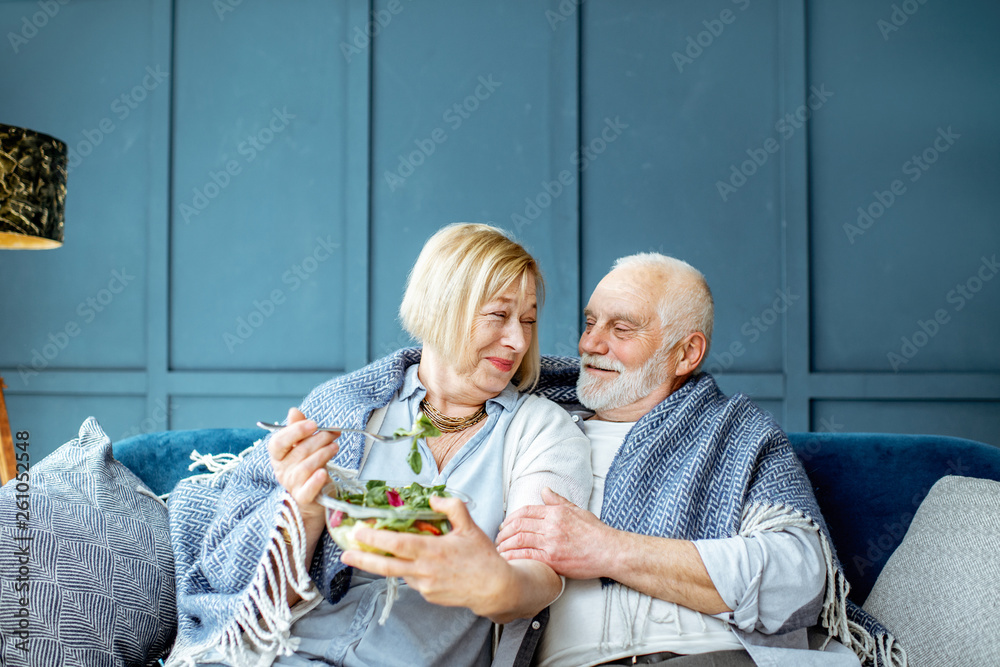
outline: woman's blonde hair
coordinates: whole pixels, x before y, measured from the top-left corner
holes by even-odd
[[[467,348],[474,318],[485,303],[515,285],[523,299],[529,287],[529,278],[534,278],[536,295],[540,308],[544,289],[541,273],[533,257],[502,230],[485,224],[455,223],[442,228],[427,240],[410,273],[399,313],[403,327],[411,336],[450,359],[468,360],[474,352]],[[534,386],[538,379],[540,364],[537,327],[533,327],[529,346],[514,377],[518,389],[523,391]]]

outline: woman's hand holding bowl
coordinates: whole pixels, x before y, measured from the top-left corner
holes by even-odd
[[[512,570],[499,554],[489,538],[475,523],[461,499],[433,497],[431,501],[432,508],[447,515],[452,527],[450,532],[442,536],[425,536],[366,528],[359,528],[355,534],[358,541],[394,555],[386,556],[355,550],[344,552],[341,557],[345,564],[379,575],[401,578],[428,601],[435,604],[466,607],[481,616],[492,617],[508,605],[504,595],[512,589]]]

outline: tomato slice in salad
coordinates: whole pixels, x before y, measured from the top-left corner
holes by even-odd
[[[413,527],[423,532],[426,532],[438,536],[442,535],[441,529],[437,526],[429,522],[421,520],[417,520],[413,522]]]

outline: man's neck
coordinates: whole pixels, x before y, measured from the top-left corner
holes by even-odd
[[[610,422],[636,422],[660,401],[657,401],[646,408],[637,404],[611,409],[597,411],[591,419]]]

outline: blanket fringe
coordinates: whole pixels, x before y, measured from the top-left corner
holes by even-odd
[[[780,504],[772,505],[757,502],[746,507],[741,518],[739,536],[748,537],[755,533],[782,530],[792,527],[797,527],[817,531],[826,564],[827,579],[826,592],[820,619],[829,636],[820,648],[825,648],[831,639],[835,638],[856,654],[864,665],[878,665],[882,667],[907,667],[906,653],[891,634],[880,637],[873,636],[862,627],[848,619],[847,600],[850,584],[835,563],[832,547],[826,535],[813,520],[798,511]]]
[[[190,476],[187,481],[213,479],[237,467],[242,463],[245,456],[262,441],[258,440],[254,444],[237,454],[226,453],[214,454],[200,454],[197,450],[193,450],[190,455],[192,462],[188,467],[189,472],[201,466],[207,468],[209,472]]]
[[[199,657],[223,661],[234,667],[254,667],[271,664],[275,656],[295,653],[298,641],[290,637],[290,630],[293,619],[287,596],[289,586],[305,601],[314,600],[319,595],[312,585],[305,563],[306,544],[305,529],[298,507],[288,492],[282,495],[277,522],[248,590],[236,615],[226,626],[217,640],[208,645],[192,647],[176,647],[166,663],[167,667],[178,665],[197,665]],[[231,465],[223,461],[222,466]]]
[[[244,456],[260,443],[259,439],[251,446],[245,449],[238,454],[224,453],[214,455],[206,454],[200,454],[197,450],[193,450],[189,457],[194,461],[187,467],[191,471],[200,466],[205,466],[210,472],[189,476],[182,481],[197,481],[216,480],[224,473],[236,468],[242,463]],[[169,492],[156,497],[165,503],[168,499]]]

